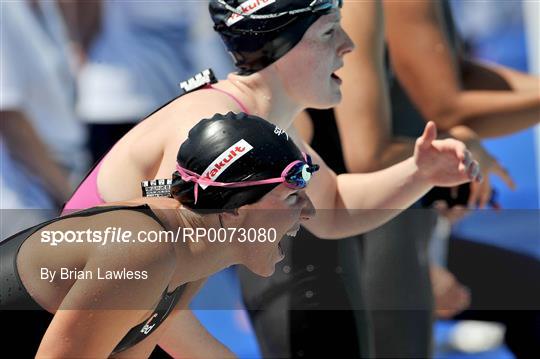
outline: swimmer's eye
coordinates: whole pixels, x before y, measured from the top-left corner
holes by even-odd
[[[335,31],[333,27],[332,29],[329,30],[324,33],[324,35],[330,36],[331,34],[332,36]]]
[[[296,204],[298,202],[299,196],[297,192],[290,194],[286,199],[287,204],[292,205]]]

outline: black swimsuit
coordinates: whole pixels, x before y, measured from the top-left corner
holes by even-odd
[[[303,358],[322,357],[335,357],[337,347],[341,357],[352,358],[365,358],[372,357],[371,353],[368,321],[364,309],[363,294],[364,290],[361,278],[362,264],[360,252],[360,236],[333,241],[319,239],[302,228],[294,239],[284,237],[281,244],[287,254],[284,260],[277,264],[274,275],[268,278],[260,278],[244,268],[238,268],[243,297],[255,330],[263,357]],[[339,134],[333,110],[308,110],[313,126],[312,147],[336,173],[346,173],[346,167],[343,159]],[[328,323],[339,323],[339,330],[328,330]]]
[[[0,242],[0,308],[4,327],[7,337],[4,342],[14,344],[21,342],[22,346],[17,347],[16,353],[21,355],[24,353],[34,356],[45,333],[54,315],[45,311],[30,295],[24,286],[19,276],[16,263],[18,252],[24,241],[36,232],[48,225],[65,218],[90,216],[116,210],[131,210],[144,213],[162,224],[147,204],[135,207],[123,206],[90,208],[67,216],[54,219],[22,231]],[[112,355],[127,349],[143,340],[163,323],[180,299],[186,285],[177,287],[174,291],[168,293],[168,288],[165,289],[159,302],[149,318],[131,329],[123,338],[114,349]]]

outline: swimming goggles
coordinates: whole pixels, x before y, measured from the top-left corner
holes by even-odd
[[[217,2],[230,12],[243,17],[246,18],[258,20],[269,19],[275,18],[287,15],[291,16],[307,12],[313,12],[326,11],[337,8],[341,8],[343,4],[343,0],[313,0],[307,7],[274,13],[266,14],[250,14],[237,8],[232,7],[223,0],[217,0]]]
[[[246,187],[276,183],[283,183],[288,187],[292,189],[302,189],[306,187],[311,179],[313,173],[319,170],[319,165],[313,164],[310,156],[302,152],[305,161],[296,160],[292,162],[284,168],[280,177],[261,180],[234,182],[218,182],[202,176],[194,172],[184,168],[177,163],[176,168],[182,179],[187,182],[195,182],[194,191],[195,204],[197,203],[198,195],[198,189],[199,185],[212,186],[228,188],[235,188]]]

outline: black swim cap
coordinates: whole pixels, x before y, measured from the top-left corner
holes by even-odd
[[[304,161],[302,153],[284,131],[257,116],[229,112],[225,115],[217,114],[211,118],[202,120],[190,130],[187,140],[182,144],[177,156],[177,162],[183,168],[196,173],[213,181],[228,182],[252,181],[280,177],[284,169],[292,162],[297,160]],[[260,185],[238,188],[229,188],[199,185],[197,202],[195,199],[195,183],[183,180],[178,171],[173,174],[171,194],[184,205],[196,211],[217,212],[238,208],[244,205],[254,203],[278,185],[278,183]]]
[[[321,16],[326,14],[336,7],[341,7],[342,0],[211,0],[209,6],[210,13],[214,24],[214,29],[219,32],[228,50],[234,58],[235,64],[241,75],[248,75],[268,66],[283,56],[299,42],[309,27]]]

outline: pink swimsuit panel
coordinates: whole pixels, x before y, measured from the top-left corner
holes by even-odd
[[[99,195],[97,183],[97,177],[102,163],[104,159],[103,158],[83,181],[72,196],[65,205],[62,211],[62,215],[64,215],[76,211],[93,207],[105,203],[105,202]]]
[[[99,172],[99,168],[106,157],[106,155],[83,181],[69,200],[64,207],[62,211],[62,215],[72,212],[93,207],[105,203],[99,194],[97,183],[97,177]],[[207,89],[213,89],[226,95],[232,99],[245,113],[249,114],[247,109],[242,102],[241,102],[233,95],[223,90],[213,87],[210,85],[205,87]]]

